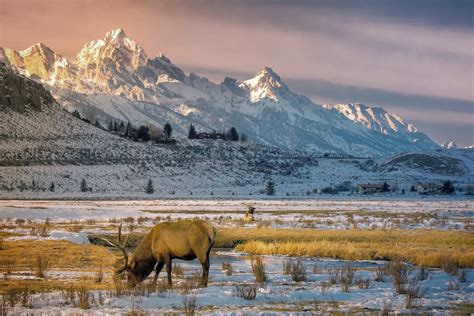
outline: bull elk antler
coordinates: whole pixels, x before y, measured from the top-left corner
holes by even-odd
[[[120,268],[113,271],[117,274],[119,274],[126,270],[128,266],[128,256],[127,252],[125,248],[131,235],[131,233],[129,234],[123,243],[121,243],[122,235],[121,236],[122,227],[122,223],[120,223],[118,230],[118,243],[113,242],[105,238],[99,238],[104,241],[110,245],[117,248],[123,253],[123,257],[121,259],[125,259],[123,267]]]

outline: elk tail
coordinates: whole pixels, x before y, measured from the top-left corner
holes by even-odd
[[[208,233],[209,238],[211,242],[211,244],[215,242],[215,238],[217,233],[217,229],[212,225],[211,225],[208,223],[206,223],[206,229]]]

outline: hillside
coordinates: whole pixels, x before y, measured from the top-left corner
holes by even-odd
[[[99,121],[105,127],[111,121],[130,122],[135,125],[144,124],[161,128],[167,122],[173,124],[177,136],[185,137],[190,124],[195,125],[198,131],[209,132],[213,130],[224,131],[233,126],[240,132],[246,134],[251,141],[282,148],[307,150],[319,153],[339,153],[357,156],[383,156],[412,151],[434,149],[439,147],[425,135],[398,117],[378,108],[378,128],[371,124],[361,124],[361,120],[354,120],[337,106],[322,106],[314,103],[307,97],[294,93],[270,67],[264,67],[256,73],[255,77],[242,81],[226,77],[222,83],[216,84],[193,73],[187,74],[162,54],[153,58],[149,57],[137,43],[128,37],[121,28],[106,34],[105,38],[92,41],[86,44],[73,61],[69,61],[40,42],[21,52],[0,48],[0,57],[23,74],[46,84],[61,105],[70,111],[76,110],[91,121]],[[396,128],[385,128],[393,125],[395,116]]]

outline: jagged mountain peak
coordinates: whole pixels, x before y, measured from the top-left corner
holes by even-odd
[[[445,142],[440,146],[446,149],[456,149],[460,147],[453,141],[447,141]]]
[[[54,51],[45,44],[41,42],[32,45],[26,49],[19,52],[20,54],[20,55],[24,56],[29,55],[36,52],[42,52],[54,54]]]
[[[418,131],[415,126],[404,121],[403,118],[398,115],[388,112],[381,107],[373,106],[368,106],[361,103],[350,103],[346,104],[339,104],[323,105],[324,108],[332,109],[336,110],[352,121],[365,126],[370,129],[375,130],[384,134],[392,134],[400,132],[416,133]]]
[[[161,52],[156,56],[156,59],[158,59],[162,61],[166,62],[170,64],[172,64],[171,60],[167,57]]]
[[[252,102],[257,102],[263,99],[268,99],[276,102],[279,100],[280,92],[284,91],[286,95],[289,90],[278,74],[274,72],[272,68],[266,66],[259,70],[253,78],[243,81],[240,87],[248,90],[250,94],[250,98]]]
[[[131,68],[135,69],[145,64],[148,57],[142,47],[138,45],[135,41],[127,37],[123,29],[119,28],[106,33],[105,38],[92,41],[86,44],[78,54],[75,62],[79,67],[86,68],[93,64],[99,66],[103,64],[106,58],[110,59],[112,62],[120,64],[126,68]]]
[[[106,33],[105,39],[108,40],[116,40],[127,37],[123,29],[122,28],[118,28],[113,30],[112,30]]]

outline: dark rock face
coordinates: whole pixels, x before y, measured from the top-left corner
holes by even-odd
[[[40,84],[32,80],[22,76],[16,73],[5,64],[0,62],[0,109],[10,109],[21,113],[28,109],[37,111],[41,111],[43,105],[48,105],[52,104],[54,100],[51,94]]]

